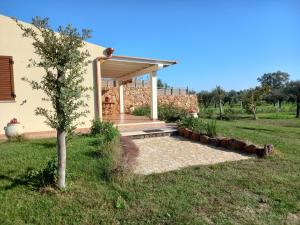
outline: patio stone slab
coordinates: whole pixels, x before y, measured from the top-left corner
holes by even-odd
[[[135,144],[139,147],[139,155],[137,159],[137,163],[134,169],[134,173],[146,175],[153,173],[158,173],[170,171],[190,166],[214,164],[229,161],[243,160],[252,158],[253,156],[248,155],[223,149],[200,144],[200,143],[191,141],[179,136],[164,136],[166,137],[161,137],[138,139],[133,140]]]

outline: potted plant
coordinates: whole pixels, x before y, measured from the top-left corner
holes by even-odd
[[[189,112],[189,115],[193,118],[198,118],[198,110],[195,108],[191,108]]]
[[[4,127],[6,137],[10,139],[10,138],[14,138],[20,136],[22,136],[24,133],[24,126],[21,125],[16,118],[13,118],[9,123],[8,122],[6,127]]]

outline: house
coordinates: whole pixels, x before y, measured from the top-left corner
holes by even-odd
[[[4,131],[3,127],[13,118],[17,118],[22,124],[26,133],[30,133],[34,135],[53,131],[44,122],[44,118],[35,115],[34,110],[37,106],[50,107],[46,102],[42,101],[43,93],[39,91],[32,90],[28,84],[21,80],[22,76],[38,81],[40,76],[44,71],[40,68],[27,68],[28,60],[37,58],[30,39],[22,37],[22,32],[15,22],[15,21],[8,17],[0,15],[0,114],[0,135],[4,136]],[[123,95],[125,83],[135,77],[150,74],[151,100],[151,120],[156,122],[158,117],[157,96],[157,71],[177,63],[175,61],[152,59],[124,56],[118,56],[113,54],[113,49],[100,46],[87,42],[85,47],[90,53],[90,58],[93,62],[87,68],[84,85],[93,88],[89,93],[91,97],[88,101],[88,109],[90,112],[86,118],[82,118],[85,125],[80,126],[79,129],[90,127],[91,120],[97,117],[103,119],[103,101],[101,87],[102,78],[111,78],[115,80],[119,89],[119,110],[120,114],[124,114],[124,99]]]

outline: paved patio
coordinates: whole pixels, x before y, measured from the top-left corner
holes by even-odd
[[[145,175],[153,173],[158,173],[175,170],[190,166],[214,164],[229,161],[243,160],[251,158],[251,156],[235,152],[200,144],[178,136],[165,137],[160,137],[140,139],[133,140],[135,144],[139,147],[139,155],[137,159],[137,163],[134,170],[135,174],[143,174]]]

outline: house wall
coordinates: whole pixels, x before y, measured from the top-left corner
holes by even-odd
[[[47,131],[51,130],[44,122],[44,118],[39,116],[34,116],[34,111],[37,106],[42,106],[48,108],[51,106],[45,102],[41,101],[42,97],[44,97],[41,91],[35,91],[25,82],[20,79],[23,77],[27,77],[34,80],[39,80],[44,71],[38,68],[27,68],[29,58],[30,59],[37,59],[30,39],[22,37],[22,32],[20,29],[12,19],[8,17],[0,15],[0,55],[12,56],[14,61],[13,67],[14,73],[14,83],[16,96],[15,101],[5,101],[0,102],[0,135],[5,133],[3,128],[12,118],[16,118],[21,122],[25,129],[25,132]],[[88,94],[92,97],[88,100],[87,99],[89,114],[81,121],[86,123],[78,127],[90,127],[90,121],[94,118],[95,108],[94,96],[95,92],[91,90]],[[105,47],[98,46],[87,42],[85,47],[90,53],[90,60],[93,60],[100,56],[104,56]],[[87,70],[85,77],[84,85],[90,87],[94,87],[95,71],[93,62],[86,68]],[[30,24],[23,23],[28,26]]]

